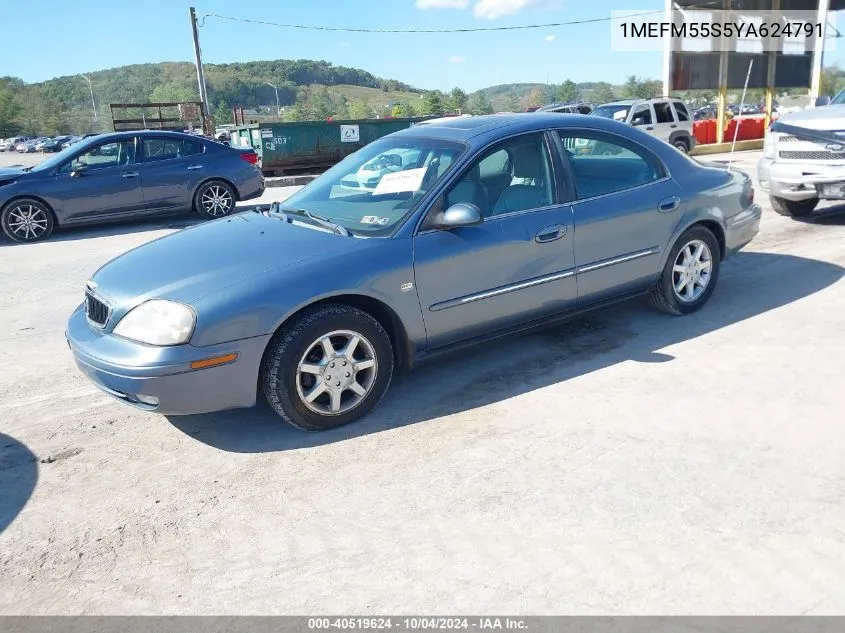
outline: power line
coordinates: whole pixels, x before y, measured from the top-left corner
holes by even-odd
[[[529,25],[448,29],[380,29],[337,27],[281,23],[222,15],[214,13],[203,14],[200,19],[199,26],[204,26],[206,18],[211,17],[233,21],[281,28],[356,33],[401,34],[440,34],[520,30],[553,28],[602,22],[621,19],[629,19],[637,17],[665,13],[662,9],[621,16],[614,16],[571,21]]]

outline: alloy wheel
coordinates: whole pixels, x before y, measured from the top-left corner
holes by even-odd
[[[8,218],[8,227],[10,231],[22,239],[27,241],[36,239],[40,237],[47,231],[48,225],[48,218],[44,210],[32,204],[21,204],[10,210]]]
[[[205,212],[211,216],[222,216],[227,214],[231,208],[232,204],[232,197],[229,191],[224,187],[220,185],[211,185],[205,189],[201,197],[201,203]]]
[[[713,268],[712,254],[707,244],[700,240],[691,240],[679,252],[674,263],[672,279],[674,292],[677,298],[684,303],[690,303],[696,301],[706,289],[710,281]]]
[[[378,371],[378,363],[373,345],[365,336],[350,330],[339,330],[325,334],[310,344],[298,363],[295,377],[297,393],[304,405],[317,414],[333,416],[344,414],[359,405],[372,390]]]

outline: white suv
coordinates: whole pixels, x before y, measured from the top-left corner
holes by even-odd
[[[674,98],[655,98],[646,100],[642,99],[621,100],[599,106],[591,112],[589,116],[601,116],[639,127],[648,133],[671,144],[679,150],[686,153],[696,145],[696,140],[692,130],[692,118],[688,109],[681,100]]]

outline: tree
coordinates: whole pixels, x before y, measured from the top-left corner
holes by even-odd
[[[407,118],[415,116],[415,112],[413,107],[410,103],[406,102],[401,102],[394,105],[391,112],[392,116],[399,118]]]
[[[825,95],[831,97],[835,96],[845,84],[845,77],[843,77],[843,71],[836,65],[821,70],[819,96]]]
[[[223,101],[218,101],[216,108],[213,115],[216,125],[223,125],[232,123],[232,112],[228,105]]]
[[[508,92],[504,99],[503,103],[503,107],[504,111],[509,112],[519,112],[519,105],[518,100],[515,93],[511,91],[512,92]]]
[[[564,83],[559,86],[557,90],[557,99],[562,102],[577,101],[580,97],[580,92],[576,84],[568,78]]]
[[[286,108],[283,112],[283,120],[286,122],[297,122],[307,120],[307,116],[301,103],[295,103],[294,105]]]
[[[149,97],[151,102],[164,102],[177,103],[193,101],[198,101],[199,97],[196,91],[187,87],[170,84],[160,84],[155,86]]]
[[[601,104],[611,102],[616,99],[612,85],[606,82],[599,82],[593,87],[592,98],[596,103]]]
[[[442,116],[445,112],[445,107],[441,96],[438,91],[427,91],[424,96],[422,107],[422,113],[425,115],[433,115]]]
[[[0,84],[0,138],[5,138],[11,136],[19,131],[20,127],[17,120],[21,110],[20,106],[15,96],[10,89],[6,88]]]
[[[623,87],[623,98],[635,98],[646,99],[655,97],[660,95],[663,89],[662,82],[656,80],[640,79],[634,75],[630,75]]]
[[[452,89],[449,100],[449,108],[459,114],[463,113],[467,108],[468,96],[461,88],[457,87]]]
[[[468,106],[470,113],[476,115],[492,114],[494,111],[492,106],[485,92],[480,91],[473,94],[469,101]]]
[[[350,100],[348,106],[348,115],[350,119],[363,119],[370,118],[372,115],[370,108],[363,102],[359,100]]]
[[[546,101],[543,89],[538,87],[534,89],[520,100],[520,105],[524,110],[527,109],[543,105]]]

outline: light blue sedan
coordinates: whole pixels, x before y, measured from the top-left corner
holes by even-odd
[[[630,126],[598,117],[533,113],[462,118],[413,127],[375,141],[347,158],[279,206],[247,212],[198,225],[137,248],[104,265],[87,284],[84,303],[72,313],[65,334],[79,368],[102,390],[127,404],[164,414],[193,414],[254,405],[260,392],[283,419],[301,429],[320,430],[346,424],[370,412],[384,396],[394,372],[458,347],[531,328],[627,298],[645,295],[657,309],[680,316],[702,308],[715,290],[722,261],[749,242],[758,232],[761,213],[749,179],[743,172],[698,164],[666,143]],[[345,177],[376,161],[398,166],[364,188],[344,184]],[[599,144],[615,151],[596,155],[571,149]]]

